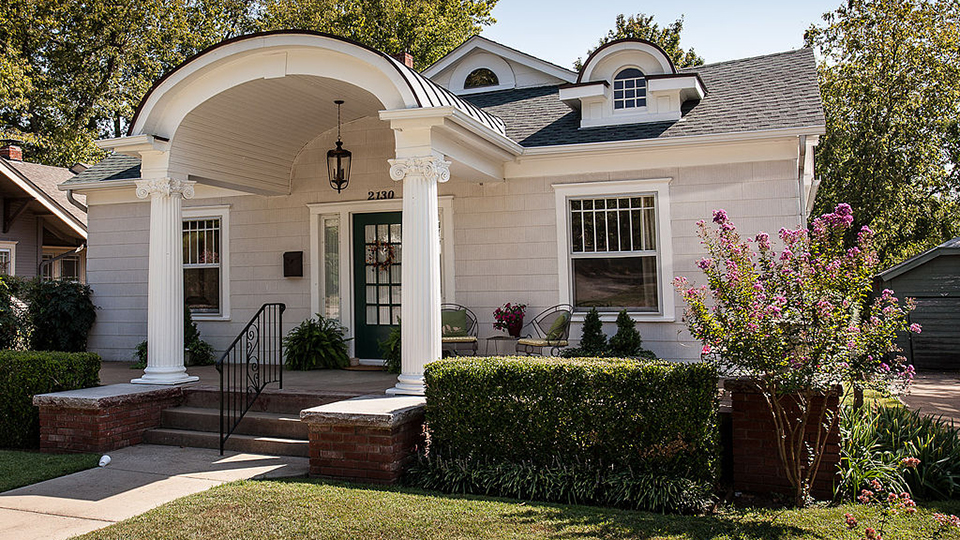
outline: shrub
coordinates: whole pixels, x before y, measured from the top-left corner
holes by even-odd
[[[939,419],[900,407],[884,407],[873,409],[865,407],[858,411],[845,411],[842,417],[844,438],[842,449],[841,473],[844,481],[840,495],[846,497],[856,494],[875,477],[885,485],[908,489],[916,499],[945,500],[960,497],[960,428],[945,423]],[[903,468],[904,458],[919,458],[919,464],[914,468]],[[867,470],[872,474],[862,474],[860,470]],[[872,467],[863,467],[866,462]]]
[[[616,321],[617,329],[616,333],[609,341],[609,354],[614,357],[638,357],[650,359],[656,359],[655,354],[647,350],[642,347],[642,338],[640,334],[636,329],[636,323],[629,315],[626,308],[619,313]]]
[[[0,447],[25,447],[36,446],[39,442],[39,417],[37,408],[32,405],[32,397],[37,394],[70,390],[99,385],[100,356],[92,353],[13,351],[0,351]]]
[[[919,324],[907,325],[907,315],[914,306],[909,300],[902,305],[889,289],[868,304],[878,263],[871,230],[865,226],[856,236],[856,244],[847,250],[843,242],[854,220],[850,206],[840,203],[833,212],[814,219],[809,229],[779,230],[781,250],[775,252],[768,234],[761,232],[752,240],[743,240],[724,210],[714,211],[714,227],[698,221],[699,236],[709,255],[696,263],[707,277],[707,285],[692,287],[683,276],[675,279],[675,284],[686,303],[685,318],[692,335],[703,343],[701,354],[725,374],[749,375],[764,398],[774,420],[778,455],[786,477],[794,489],[794,504],[805,505],[828,441],[827,434],[838,426],[839,410],[810,406],[822,393],[845,383],[844,388],[889,388],[895,380],[905,386],[914,373],[892,340],[899,331],[920,332]],[[792,414],[784,402],[796,402],[802,414]],[[778,399],[790,394],[791,400]]]
[[[189,365],[210,365],[215,362],[213,346],[201,339],[199,330],[197,324],[193,321],[191,309],[185,306],[184,311],[184,344],[185,352],[189,352]],[[130,369],[144,369],[147,365],[148,345],[148,341],[144,340],[138,344],[135,348],[134,356],[137,358],[137,362]]]
[[[596,308],[592,308],[585,317],[582,332],[579,348],[581,357],[597,357],[604,356],[607,351],[607,339],[602,330],[602,323]]]
[[[23,317],[20,309],[18,309],[14,303],[13,291],[17,285],[14,278],[7,276],[2,276],[0,279],[0,349],[10,349],[17,348],[21,330],[23,327]]]
[[[78,282],[62,280],[41,280],[37,279],[29,282],[25,289],[25,300],[28,306],[27,312],[31,328],[29,341],[31,350],[78,352],[86,351],[87,337],[96,317],[96,309],[91,299],[92,292],[89,286]]]
[[[632,360],[596,359],[575,360],[520,358],[457,359],[436,361],[426,366],[426,417],[431,441],[424,464],[428,468],[447,466],[450,460],[462,460],[479,470],[510,465],[518,472],[540,468],[547,474],[564,475],[566,470],[589,471],[604,478],[624,474],[639,482],[644,475],[681,478],[698,485],[710,485],[715,478],[717,461],[717,373],[705,364],[638,363]],[[555,493],[547,500],[561,500],[556,493],[569,493],[564,489],[555,492],[551,488],[542,493]],[[635,498],[623,498],[623,506],[639,504]],[[577,473],[578,482],[590,475]],[[420,474],[424,478],[437,478],[431,474]],[[523,489],[534,490],[534,486],[526,485]]]
[[[378,344],[386,362],[386,368],[388,372],[400,374],[402,368],[401,353],[401,329],[399,321],[398,324],[390,329],[388,337]]]
[[[568,464],[560,463],[546,467],[528,462],[482,462],[470,458],[450,459],[433,456],[421,456],[405,477],[405,482],[424,488],[453,493],[490,495],[528,500],[543,500],[561,502],[567,504],[586,504],[621,507],[639,510],[694,512],[703,510],[712,500],[710,483],[650,473],[634,473],[630,471],[616,471],[612,468],[601,469],[581,463]]]
[[[346,340],[344,336],[345,329],[336,319],[326,318],[318,314],[316,319],[312,318],[304,321],[284,338],[286,365],[292,370],[305,370],[335,368],[342,368],[349,365]]]

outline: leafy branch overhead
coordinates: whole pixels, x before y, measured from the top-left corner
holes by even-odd
[[[826,134],[816,154],[818,178],[822,178],[812,215],[826,212],[842,201],[852,205],[856,219],[850,231],[856,231],[866,224],[875,232],[875,243],[883,269],[960,234],[960,54],[960,3],[948,0],[853,0],[824,15],[824,25],[811,27],[805,34],[806,45],[816,48],[820,56],[820,85],[826,119]],[[848,233],[847,244],[852,245],[854,232]]]
[[[626,17],[622,14],[617,15],[614,29],[610,30],[599,42],[598,46],[588,51],[587,56],[606,43],[625,38],[637,38],[653,42],[663,49],[677,68],[696,66],[704,64],[703,58],[697,55],[692,48],[685,50],[679,46],[683,27],[683,20],[682,16],[672,23],[663,27],[653,21],[653,16],[642,13]],[[579,72],[583,66],[583,60],[579,58],[574,62],[574,68]]]

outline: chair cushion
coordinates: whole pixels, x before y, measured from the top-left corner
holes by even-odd
[[[564,347],[568,346],[568,342],[565,340],[555,340],[533,339],[526,338],[518,340],[518,345],[523,345],[535,347]]]
[[[474,336],[446,336],[442,337],[442,343],[468,343],[477,342],[477,338]]]
[[[445,310],[441,312],[442,337],[467,337],[467,317],[466,310]]]
[[[546,340],[553,341],[561,339],[564,335],[570,320],[570,313],[564,310],[555,320],[548,331],[546,336]]]

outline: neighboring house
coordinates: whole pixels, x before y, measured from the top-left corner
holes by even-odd
[[[87,218],[82,194],[70,202],[67,193],[58,190],[58,185],[75,177],[75,170],[32,163],[23,161],[21,148],[8,143],[0,148],[0,196],[2,200],[2,227],[0,231],[0,274],[31,278],[39,275],[53,279],[85,280],[85,250],[87,231]]]
[[[955,238],[903,262],[879,274],[877,281],[877,289],[891,289],[901,298],[915,298],[917,307],[909,316],[910,323],[919,323],[922,327],[921,334],[910,334],[900,340],[900,345],[909,362],[919,369],[946,370],[960,370],[960,278],[960,238]]]
[[[824,130],[814,54],[806,49],[677,70],[659,47],[641,40],[622,40],[600,47],[577,73],[476,36],[423,72],[372,49],[331,36],[301,32],[276,32],[232,39],[195,56],[157,82],[142,101],[126,137],[99,142],[114,154],[61,187],[88,195],[90,226],[88,274],[100,311],[89,345],[109,360],[130,360],[134,346],[149,333],[150,361],[143,382],[186,382],[179,337],[184,299],[192,308],[204,336],[217,348],[226,347],[263,302],[284,302],[286,329],[315,313],[341,319],[351,338],[351,354],[368,361],[378,359],[377,337],[402,317],[403,369],[397,392],[422,392],[422,364],[440,356],[440,301],[467,305],[480,317],[481,337],[492,334],[492,309],[506,302],[527,303],[529,318],[550,305],[574,304],[574,341],[586,309],[596,305],[610,323],[622,307],[632,313],[647,347],[667,359],[697,359],[700,348],[683,329],[682,305],[671,284],[676,275],[699,278],[695,262],[704,252],[696,236],[696,222],[723,207],[746,235],[803,225],[814,195],[813,150]],[[349,185],[341,192],[331,188],[327,159],[338,138],[337,100],[342,100],[342,147],[353,153]],[[302,254],[302,277],[295,261]]]

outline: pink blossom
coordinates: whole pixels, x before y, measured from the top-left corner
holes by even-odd
[[[701,351],[701,354],[705,355],[706,354],[710,354],[712,350],[711,346],[708,344],[704,344]]]
[[[719,210],[714,210],[713,215],[713,222],[719,224],[723,224],[728,220],[728,216],[724,209],[717,209]]]
[[[844,515],[846,527],[849,529],[854,529],[857,525],[857,521],[853,515],[849,513],[845,513]]]
[[[921,325],[917,323],[912,323],[909,327],[910,332],[918,334],[922,333],[921,332]]]

